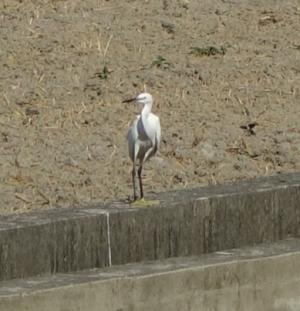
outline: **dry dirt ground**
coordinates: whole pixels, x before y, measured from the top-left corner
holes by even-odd
[[[131,121],[139,111],[135,105],[121,103],[122,99],[138,94],[145,87],[155,97],[154,112],[160,116],[163,134],[160,154],[145,165],[144,180],[146,193],[217,183],[300,170],[300,4],[298,0],[277,1],[273,0],[202,0],[148,0],[105,1],[99,0],[48,0],[25,1],[5,0],[0,2],[0,141],[0,201],[1,214],[22,212],[34,209],[87,204],[110,200],[126,200],[131,193],[130,161],[127,154],[126,132]]]

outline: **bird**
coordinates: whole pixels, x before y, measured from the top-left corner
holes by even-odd
[[[129,156],[133,164],[132,171],[133,197],[133,202],[138,201],[138,198],[136,188],[136,169],[138,165],[137,175],[138,174],[140,193],[140,197],[139,201],[145,201],[144,196],[142,178],[142,169],[145,162],[155,155],[159,147],[161,139],[161,127],[159,117],[152,113],[153,97],[148,93],[144,92],[130,99],[123,100],[123,103],[127,103],[134,102],[143,106],[140,116],[138,115],[129,128],[127,135],[128,147]]]

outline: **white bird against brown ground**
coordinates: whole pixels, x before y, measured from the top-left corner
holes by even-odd
[[[131,99],[124,100],[123,103],[134,102],[144,105],[140,115],[138,115],[131,125],[127,135],[129,155],[133,163],[132,175],[133,191],[133,201],[139,203],[155,204],[158,201],[144,201],[143,185],[142,180],[142,169],[145,162],[153,156],[154,156],[159,147],[161,138],[161,128],[159,118],[151,112],[152,108],[153,100],[152,96],[148,93],[142,93]],[[140,191],[140,200],[137,202],[136,179],[136,167],[138,164],[138,171],[137,169]]]

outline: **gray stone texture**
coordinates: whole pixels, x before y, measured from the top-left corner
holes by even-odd
[[[155,310],[172,311],[226,311],[230,310],[239,311],[298,311],[300,306],[300,239],[293,239],[269,244],[232,250],[193,257],[165,259],[164,260],[118,266],[68,274],[60,274],[53,276],[36,277],[25,280],[14,280],[2,282],[0,290],[0,310],[11,311],[21,310],[42,311],[151,311]]]
[[[14,221],[9,218],[5,218],[11,221],[5,224],[5,219],[1,219],[0,240],[0,280],[15,278],[22,278],[35,275],[55,273],[60,272],[75,271],[92,267],[102,267],[108,264],[107,243],[107,236],[106,217],[102,215],[84,215],[78,214],[74,218],[74,212],[70,211],[70,215],[65,211],[46,211],[42,214],[24,215],[16,217],[13,215]]]
[[[20,215],[14,215],[0,218],[0,280],[4,280],[60,272],[72,272],[84,269],[97,268],[113,265],[183,256],[198,255],[215,251],[246,246],[264,242],[272,242],[289,237],[298,237],[300,228],[300,174],[288,174],[254,180],[254,181],[163,193],[152,197],[159,200],[161,204],[145,207],[133,207],[124,203],[99,204],[99,206],[74,209],[57,209]]]

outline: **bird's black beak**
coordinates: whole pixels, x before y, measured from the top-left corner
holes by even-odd
[[[126,99],[121,102],[123,103],[127,103],[132,102],[136,100],[136,97],[128,99]]]

